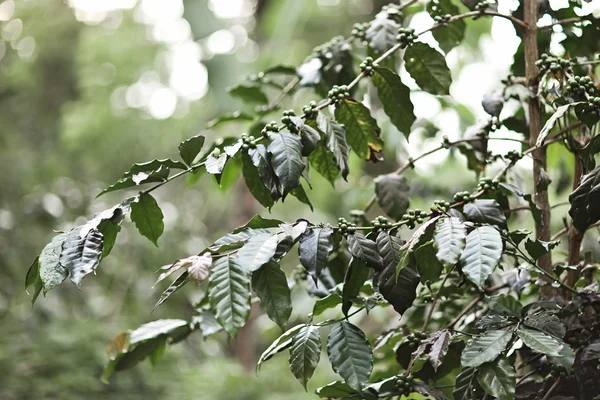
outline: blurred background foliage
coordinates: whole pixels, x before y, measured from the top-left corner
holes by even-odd
[[[369,21],[387,0],[0,0],[0,332],[0,399],[160,399],[301,399],[314,397],[303,392],[287,369],[284,355],[268,362],[257,378],[252,371],[258,355],[279,333],[277,328],[256,310],[253,324],[232,344],[221,334],[204,341],[198,334],[171,349],[157,368],[143,362],[138,368],[116,375],[108,386],[100,383],[99,376],[106,358],[104,348],[116,333],[157,318],[190,318],[198,294],[189,286],[151,314],[152,307],[164,287],[152,287],[158,267],[194,253],[261,210],[238,179],[225,194],[208,175],[193,183],[177,182],[155,193],[165,215],[166,232],[157,248],[125,227],[111,256],[102,264],[96,277],[85,279],[83,292],[65,284],[32,307],[23,287],[25,274],[35,255],[52,236],[52,229],[67,230],[79,221],[120,201],[125,196],[112,193],[94,201],[95,195],[135,162],[175,156],[178,142],[201,132],[211,140],[219,136],[239,136],[245,127],[231,123],[215,132],[205,129],[207,122],[220,114],[243,106],[226,93],[226,88],[273,64],[299,65],[314,47],[337,35],[348,35],[354,22]],[[391,171],[420,149],[436,146],[443,134],[455,138],[485,116],[479,104],[483,93],[499,87],[519,43],[513,29],[502,21],[469,21],[464,43],[447,55],[455,80],[451,97],[440,100],[423,93],[413,93],[417,116],[423,119],[407,144],[387,122],[382,124],[388,146],[385,162],[359,172],[363,165],[355,158],[349,182],[338,182],[335,189],[324,179],[314,176],[309,194],[316,212],[292,199],[274,208],[274,215],[290,222],[301,216],[314,221],[331,222],[354,208],[361,208],[373,191],[369,176]],[[464,168],[464,160],[455,154],[440,168],[441,159],[431,160],[408,174],[412,187],[412,206],[425,208],[434,198],[445,198],[476,183],[476,175]],[[385,315],[368,316],[367,332],[381,332],[389,322]],[[298,293],[293,318],[302,318],[311,307],[307,296]],[[319,367],[310,387],[321,386],[333,378],[327,368]],[[287,105],[300,105],[316,98],[313,92],[298,91]],[[569,176],[569,161],[561,154],[551,153],[551,161]],[[478,50],[478,45],[492,46],[510,43],[492,53]],[[484,82],[476,88],[472,87],[473,72]],[[429,16],[415,14],[415,24]],[[495,61],[502,54],[510,58],[499,63]],[[555,195],[559,202],[566,192]]]

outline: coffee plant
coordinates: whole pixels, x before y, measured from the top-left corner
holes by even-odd
[[[364,207],[336,221],[282,221],[258,215],[197,253],[162,268],[158,280],[174,279],[158,300],[157,307],[191,282],[201,288],[205,296],[195,305],[197,314],[190,320],[157,320],[118,335],[108,347],[109,360],[102,377],[105,382],[114,372],[130,368],[147,357],[155,364],[166,348],[199,330],[204,337],[224,331],[233,338],[247,322],[254,302],[285,332],[262,353],[257,368],[280,352],[289,352],[290,371],[306,389],[326,343],[328,360],[340,379],[316,390],[319,397],[333,399],[585,399],[600,399],[600,297],[597,265],[580,249],[585,234],[600,222],[600,170],[594,159],[600,148],[600,94],[595,55],[600,49],[600,20],[584,14],[576,1],[557,11],[542,2],[524,0],[511,15],[500,13],[493,2],[470,3],[471,8],[445,0],[410,1],[385,6],[370,23],[356,24],[348,37],[337,37],[316,48],[300,67],[275,66],[228,90],[231,95],[256,106],[253,114],[238,112],[218,118],[210,128],[232,121],[248,121],[248,132],[237,137],[224,137],[208,145],[201,134],[179,143],[180,160],[158,159],[134,165],[101,194],[139,187],[140,192],[67,232],[59,232],[34,261],[26,276],[26,287],[32,287],[33,300],[69,279],[78,286],[110,254],[123,222],[129,217],[141,234],[156,244],[163,231],[163,214],[152,193],[177,178],[208,173],[219,181],[227,165],[237,168],[256,201],[269,210],[290,195],[312,208],[309,198],[309,172],[320,174],[332,184],[350,174],[349,152],[370,163],[381,162],[384,146],[379,125],[363,98],[376,96],[391,124],[408,139],[416,119],[408,88],[397,73],[402,65],[421,90],[437,96],[448,95],[452,80],[444,55],[462,42],[467,19],[504,18],[511,22],[522,41],[501,95],[489,95],[482,102],[490,120],[477,127],[477,133],[457,140],[443,139],[439,146],[411,159],[397,170],[374,178],[375,193]],[[444,151],[462,153],[479,178],[469,189],[433,203],[429,210],[409,209],[409,183],[404,173],[425,157]],[[551,145],[565,147],[575,160],[569,214],[563,229],[551,233],[546,149]],[[377,337],[370,338],[348,318],[384,307],[397,323]],[[313,310],[300,325],[287,326],[292,311],[291,288],[304,288],[315,298]],[[494,154],[490,141],[513,139],[490,134],[503,126],[522,135],[523,150]],[[317,100],[282,112],[279,107],[298,87],[311,88]],[[512,169],[524,159],[533,160],[532,187],[525,188]],[[425,7],[434,22],[427,30],[408,29],[410,18]],[[279,265],[295,246],[301,266],[288,278]],[[535,223],[536,233],[514,226],[512,214],[527,210]],[[507,119],[499,118],[504,103],[510,99],[517,99],[522,109]],[[565,49],[565,57],[549,52],[552,37]],[[375,203],[386,213],[368,222],[367,216]],[[420,40],[429,31],[439,44],[439,50]],[[552,256],[566,254],[557,247],[564,238],[567,258],[553,261]],[[266,96],[265,86],[280,88],[277,97]],[[338,310],[338,318],[322,319],[323,312]],[[281,122],[264,122],[268,115],[281,114]],[[523,89],[529,95],[518,97],[515,88]],[[399,236],[400,228],[413,234]]]

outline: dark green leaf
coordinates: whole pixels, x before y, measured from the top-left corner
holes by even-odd
[[[410,194],[410,188],[404,176],[393,173],[389,174],[381,175],[374,179],[375,185],[375,191],[379,205],[388,216],[398,221],[406,212],[410,203],[409,192]]]
[[[568,345],[564,344],[560,351],[558,357],[551,356],[547,356],[548,361],[554,365],[565,368],[566,371],[570,373],[573,367],[575,360],[576,355],[572,348]]]
[[[242,153],[242,172],[247,188],[256,200],[263,206],[270,209],[274,205],[274,201],[271,190],[265,186],[259,174],[258,169],[254,164],[252,158],[246,153]]]
[[[588,361],[593,360],[600,359],[600,343],[592,343],[583,348],[582,352],[581,353],[581,360],[584,361]]]
[[[443,56],[437,51],[424,43],[419,42],[407,48],[405,55],[406,70],[415,80],[421,89],[432,94],[440,95],[449,94],[449,89],[452,82],[450,71]]]
[[[566,328],[562,321],[554,313],[544,312],[535,313],[527,315],[523,321],[523,324],[527,326],[538,330],[548,334],[558,339],[563,339],[566,333]]]
[[[369,239],[360,233],[354,233],[348,235],[346,239],[348,243],[348,248],[353,256],[369,267],[379,271],[382,269],[382,259],[378,252],[377,246],[375,242]]]
[[[291,328],[285,332],[270,345],[260,356],[256,367],[257,373],[263,363],[271,358],[275,355],[289,348],[292,344],[292,340],[295,334],[307,325],[301,324],[295,326]]]
[[[187,165],[191,165],[196,157],[199,153],[203,146],[205,141],[205,137],[201,135],[196,135],[180,143],[178,147],[179,151],[181,157]]]
[[[582,178],[579,186],[570,194],[569,199],[571,206],[569,213],[573,220],[573,224],[579,231],[584,231],[592,224],[600,220],[600,207],[596,206],[600,203],[600,167],[597,167]]]
[[[43,287],[45,293],[57,286],[65,280],[69,274],[69,270],[65,266],[60,263],[60,257],[67,234],[62,233],[56,236],[52,239],[50,243],[46,245],[39,256],[39,268],[38,273],[42,283]]]
[[[277,263],[273,262],[269,262],[257,270],[252,273],[252,286],[261,301],[261,307],[265,310],[272,321],[276,322],[279,327],[284,330],[292,311],[292,306],[290,294],[286,276]]]
[[[496,201],[491,199],[477,199],[474,201],[464,205],[464,213],[469,221],[480,223],[487,223],[499,226],[500,228],[506,227],[506,218],[502,209]]]
[[[274,228],[279,227],[284,222],[277,219],[270,219],[264,218],[260,215],[256,215],[245,224],[237,228],[232,232],[235,234],[239,233],[249,228],[253,229]]]
[[[165,302],[169,297],[180,289],[184,286],[189,282],[189,275],[187,271],[178,276],[178,277],[161,295],[161,296],[153,308],[156,308]]]
[[[500,357],[494,362],[483,364],[479,369],[477,379],[484,390],[489,394],[501,400],[513,400],[515,395],[516,380],[514,367],[506,357]]]
[[[342,291],[342,304],[343,302],[342,311],[346,316],[352,305],[352,301],[358,296],[362,287],[369,276],[371,271],[366,266],[363,262],[353,258],[349,265],[344,279],[344,283]]]
[[[43,284],[39,274],[39,256],[34,260],[27,273],[25,286],[26,290],[29,286],[34,286],[34,290],[32,296],[32,306],[36,300],[43,288]]]
[[[447,53],[462,42],[465,34],[466,25],[464,20],[458,20],[444,25],[439,28],[432,31],[434,37],[439,44],[442,50]],[[460,14],[459,9],[449,0],[436,0],[428,3],[427,9],[432,16],[437,15],[456,15]]]
[[[517,229],[519,230],[512,231],[508,233],[508,237],[518,246],[526,237],[532,233],[531,231],[524,229]]]
[[[230,335],[235,338],[239,330],[245,325],[250,313],[250,299],[249,278],[247,272],[237,259],[226,256],[217,260],[213,266],[208,291],[211,308],[215,313],[216,318]]]
[[[207,124],[207,128],[213,128],[220,124],[228,122],[249,121],[253,121],[254,117],[252,115],[239,111],[231,113],[222,115],[212,120]]]
[[[353,389],[345,383],[337,381],[329,384],[325,386],[321,387],[316,390],[316,394],[323,398],[332,399],[343,398],[347,398],[358,395],[359,393],[358,391]]]
[[[292,337],[292,346],[290,350],[289,366],[291,371],[305,389],[308,381],[312,376],[320,358],[321,350],[321,340],[318,326],[306,325]]]
[[[383,106],[385,112],[393,123],[404,136],[408,139],[411,131],[411,127],[416,119],[413,109],[413,105],[410,98],[410,89],[403,84],[399,76],[389,68],[377,67],[371,80],[377,89],[377,95]]]
[[[466,238],[466,245],[461,257],[461,264],[463,273],[476,285],[480,288],[482,288],[486,280],[498,264],[502,254],[503,246],[502,238],[497,230],[490,226],[483,226],[473,230]]]
[[[367,160],[371,159],[373,152],[377,153],[383,151],[383,141],[379,138],[380,130],[376,121],[371,115],[369,110],[363,104],[351,99],[345,99],[338,103],[335,108],[335,114],[336,120],[345,126],[347,142],[357,155],[363,159]]]
[[[212,251],[223,251],[229,249],[233,249],[239,247],[253,236],[270,233],[270,230],[260,228],[258,229],[246,228],[236,233],[229,233],[219,239],[212,244],[209,248]]]
[[[327,346],[328,356],[334,371],[344,378],[345,382],[354,389],[359,390],[366,384],[371,374],[373,367],[373,356],[371,347],[363,332],[357,327],[346,321],[342,321],[333,325],[329,334]]]
[[[131,204],[131,218],[141,235],[145,236],[147,238],[157,246],[158,246],[157,241],[164,231],[163,214],[155,199],[149,194],[141,194],[136,201]]]
[[[321,314],[325,311],[329,309],[337,307],[340,304],[342,304],[342,298],[339,294],[334,292],[325,297],[322,298],[316,301],[313,310],[313,317]]]
[[[270,164],[269,157],[266,147],[259,143],[256,147],[248,150],[248,154],[251,158],[253,164],[257,170],[261,180],[266,188],[268,188],[271,193],[271,197],[275,200],[281,197],[278,181],[274,171]]]
[[[458,375],[456,378],[455,387],[453,394],[455,400],[469,400],[473,398],[475,393],[482,390],[481,389],[477,381],[477,369],[473,368],[464,368]]]
[[[256,271],[269,261],[275,254],[278,242],[278,236],[270,233],[267,233],[251,237],[238,252],[238,261],[248,272]]]
[[[537,260],[542,256],[550,252],[554,248],[560,244],[560,240],[556,240],[549,242],[542,241],[537,239],[533,240],[529,237],[525,243],[525,248],[530,256],[535,260]]]
[[[298,117],[291,117],[292,124],[294,125],[297,131],[300,135],[302,146],[302,155],[307,156],[311,154],[314,150],[321,139],[321,134],[314,128],[308,124],[306,124],[302,118]]]
[[[382,295],[393,307],[396,312],[403,314],[407,309],[411,307],[413,302],[416,297],[416,290],[420,280],[418,273],[410,255],[406,255],[407,263],[396,275],[397,265],[389,264],[385,267],[379,276],[378,282],[379,290]],[[383,253],[384,260],[386,257]],[[389,255],[387,258],[392,259]]]
[[[519,327],[517,334],[524,344],[536,352],[557,357],[562,346],[556,339],[542,332],[524,327]]]
[[[536,146],[542,146],[546,138],[554,127],[559,119],[563,117],[566,113],[567,114],[570,108],[580,104],[580,102],[575,103],[567,104],[558,107],[554,113],[547,121],[540,132],[537,139]]]
[[[325,133],[325,137],[324,141],[327,147],[333,154],[336,163],[344,179],[346,179],[349,172],[349,163],[348,159],[349,155],[349,149],[346,134],[346,130],[343,125],[341,125],[333,119],[326,117],[321,113],[318,113],[317,122],[320,129]]]
[[[379,233],[376,239],[377,250],[381,256],[382,260],[382,265],[383,269],[392,268],[395,270],[396,266],[400,263],[400,257],[399,250],[401,246],[400,239],[392,235],[387,231]]]
[[[443,270],[443,266],[436,256],[436,252],[432,241],[428,241],[413,251],[416,261],[417,269],[422,282],[428,282],[426,281],[434,282],[438,280]]]
[[[590,171],[595,168],[596,164],[595,159],[596,154],[600,153],[600,135],[595,135],[579,152],[579,156],[581,159],[586,173]]]
[[[326,146],[323,142],[319,142],[308,158],[309,163],[316,171],[333,185],[340,172],[340,170],[338,166],[334,155]]]
[[[294,189],[289,193],[296,198],[301,202],[309,206],[312,212],[314,210],[313,206],[304,189],[302,185],[300,185]]]
[[[436,255],[438,259],[444,267],[449,268],[453,267],[458,262],[466,244],[466,228],[460,219],[453,217],[441,218],[436,222],[434,234],[434,246],[436,250]]]
[[[280,189],[284,197],[292,190],[300,185],[300,178],[305,167],[301,154],[302,148],[300,137],[289,132],[283,132],[271,135],[269,140],[268,151],[271,155],[271,164],[276,175],[279,181]]]
[[[502,181],[499,185],[500,190],[504,193],[508,195],[510,194],[518,196],[524,199],[528,204],[529,208],[536,223],[543,226],[542,214],[541,210],[534,201],[533,197],[530,193],[526,193],[521,190],[517,187],[513,185],[503,182]]]
[[[299,258],[301,263],[308,273],[312,276],[314,281],[316,282],[321,272],[326,267],[327,258],[333,249],[333,243],[332,239],[333,231],[332,227],[310,227],[300,237],[298,249]]]
[[[502,294],[496,296],[490,297],[487,304],[489,309],[503,316],[509,317],[513,317],[520,318],[523,306],[517,299],[510,295],[506,294]]]
[[[97,229],[93,229],[88,230],[80,226],[71,230],[64,239],[64,243],[62,243],[62,251],[60,254],[59,264],[68,270],[71,281],[80,287],[82,278],[95,270],[99,264],[102,255],[103,241],[102,235]]]
[[[481,336],[475,337],[469,341],[461,355],[461,363],[463,367],[478,367],[484,363],[494,361],[502,351],[503,352],[510,341],[513,335],[512,331],[508,330],[491,330],[486,332]]]
[[[247,84],[241,84],[231,87],[227,88],[227,92],[232,96],[241,100],[247,103],[268,104],[268,99],[262,89],[258,86]]]

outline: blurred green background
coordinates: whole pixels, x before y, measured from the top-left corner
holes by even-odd
[[[209,175],[190,186],[177,181],[155,193],[165,215],[165,233],[156,248],[126,225],[110,257],[99,267],[97,276],[85,279],[82,292],[70,284],[62,285],[32,306],[23,288],[27,268],[55,230],[67,230],[80,220],[119,202],[126,195],[120,192],[93,199],[100,190],[117,179],[134,162],[176,156],[179,141],[202,132],[210,141],[219,136],[239,136],[244,128],[232,123],[215,132],[205,130],[206,123],[221,113],[242,108],[224,89],[273,64],[299,65],[314,47],[337,35],[348,35],[354,22],[369,21],[387,0],[0,0],[0,251],[0,399],[248,399],[311,399],[287,370],[285,354],[268,362],[256,378],[253,366],[259,354],[280,332],[257,309],[251,326],[232,344],[221,334],[203,341],[199,334],[170,349],[155,369],[145,362],[133,370],[115,375],[108,386],[98,380],[106,358],[104,348],[117,333],[158,318],[190,318],[197,294],[190,285],[152,313],[152,307],[165,286],[152,288],[158,267],[197,252],[222,234],[262,211],[240,181],[232,181],[228,191],[221,191]],[[364,168],[356,159],[348,182],[338,182],[336,189],[315,175],[312,190],[308,193],[317,211],[313,212],[293,198],[275,206],[274,214],[290,222],[301,216],[314,221],[330,222],[365,204],[373,190],[369,176],[391,171],[410,154],[416,156],[419,149],[436,146],[443,134],[457,139],[467,127],[485,118],[480,103],[482,94],[498,88],[507,72],[519,42],[509,23],[470,20],[464,44],[447,55],[455,80],[452,99],[439,100],[424,93],[414,93],[417,116],[430,122],[420,124],[409,145],[384,121],[382,134],[390,146],[384,163]],[[476,183],[475,173],[465,170],[463,160],[454,155],[442,169],[439,159],[429,161],[410,173],[413,197],[412,206],[424,208],[433,198],[445,198]],[[309,389],[335,379],[323,359]],[[319,97],[309,91],[299,91],[286,106],[299,106]],[[310,301],[299,293],[293,319],[301,319],[310,307]],[[374,316],[367,330],[373,334],[382,330],[388,322]],[[480,42],[497,49],[492,52],[477,52]],[[553,163],[568,166],[569,160],[558,154]],[[477,88],[472,87],[473,73],[483,80]],[[430,17],[416,15],[417,25]]]

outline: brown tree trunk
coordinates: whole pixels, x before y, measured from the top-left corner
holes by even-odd
[[[538,57],[537,30],[537,0],[524,0],[523,4],[524,14],[524,22],[529,26],[523,34],[526,74],[527,83],[530,91],[530,98],[528,104],[530,123],[529,127],[530,139],[529,146],[535,146],[542,127],[542,116],[540,104],[537,98],[538,81],[539,71],[535,64]],[[548,197],[547,189],[537,189],[540,178],[540,170],[546,168],[546,148],[540,148],[531,153],[534,159],[533,174],[533,179],[535,191],[535,201],[542,212],[542,224],[536,224],[536,237],[540,240],[549,241],[551,236],[550,229],[551,212]],[[552,274],[552,263],[551,254],[546,254],[539,259],[538,265],[546,271]],[[556,295],[557,291],[547,284],[542,289],[542,296],[547,298]]]

